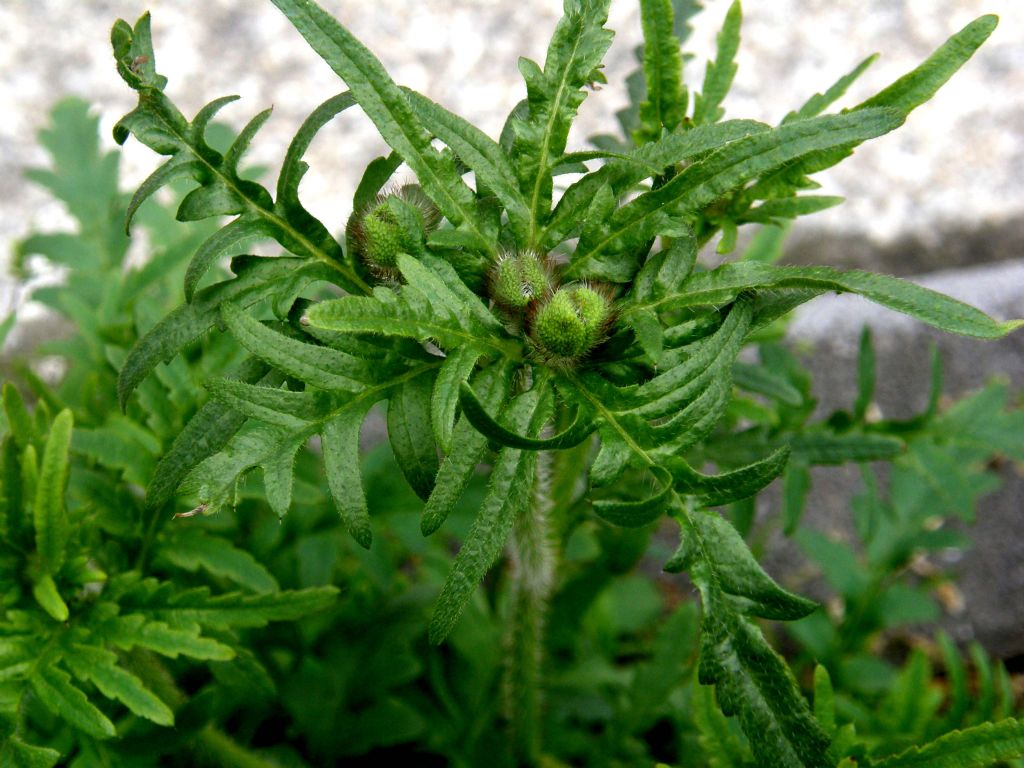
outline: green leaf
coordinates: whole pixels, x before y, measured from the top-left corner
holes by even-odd
[[[23,447],[33,441],[36,436],[35,427],[19,390],[9,382],[5,382],[3,386],[3,405],[8,429],[19,447]]]
[[[539,229],[549,216],[552,198],[552,171],[564,152],[571,124],[585,96],[584,87],[595,79],[597,70],[614,34],[603,26],[607,20],[609,0],[589,0],[583,4],[570,1],[565,3],[565,14],[558,23],[549,45],[543,71],[534,61],[520,58],[519,68],[526,83],[528,111],[524,118],[511,118],[510,123],[515,138],[512,151],[521,188],[531,215],[531,228],[527,245],[537,247],[541,241]]]
[[[705,475],[693,470],[681,457],[666,461],[675,480],[676,488],[681,491],[699,496],[705,506],[717,506],[727,504],[753,495],[765,487],[785,469],[791,450],[786,446],[775,451],[764,458],[745,466],[715,475]]]
[[[353,198],[353,212],[363,211],[372,204],[385,185],[402,163],[402,157],[395,152],[391,152],[388,156],[379,157],[370,162],[364,172]]]
[[[699,743],[708,761],[709,768],[732,768],[746,764],[750,759],[749,752],[737,737],[736,733],[729,727],[729,722],[719,709],[713,686],[704,686],[695,680],[693,689],[694,695],[693,718],[699,734]]]
[[[739,217],[740,222],[750,222],[773,223],[819,212],[836,206],[844,202],[845,198],[834,196],[812,195],[802,195],[768,200],[760,205],[750,209]]]
[[[441,526],[465,490],[487,448],[487,438],[470,424],[464,415],[456,422],[453,432],[451,449],[441,464],[433,491],[424,509],[421,521],[421,530],[424,536],[429,536]],[[510,370],[504,365],[492,365],[480,371],[474,379],[474,385],[485,408],[496,409],[504,402],[508,391]]]
[[[237,248],[242,244],[273,237],[277,232],[271,223],[254,215],[243,215],[210,236],[199,248],[190,261],[185,275],[184,288],[186,301],[191,303],[194,297],[197,285],[212,265],[222,256]]]
[[[417,92],[405,88],[405,93],[414,111],[427,130],[451,148],[461,160],[476,174],[477,180],[498,198],[508,214],[512,230],[518,240],[524,240],[530,224],[530,212],[518,185],[515,171],[507,155],[497,143],[473,125]]]
[[[793,454],[806,464],[819,465],[837,465],[849,462],[856,462],[890,460],[905,452],[906,444],[900,439],[894,436],[879,434],[813,432],[809,431],[794,436],[789,443]]]
[[[831,768],[834,764],[828,753],[829,739],[812,715],[784,661],[770,647],[757,627],[738,613],[728,602],[722,591],[715,586],[715,577],[722,572],[710,564],[713,556],[709,549],[691,573],[701,591],[704,611],[702,627],[699,679],[703,685],[715,684],[720,706],[726,715],[738,715],[741,726],[747,736],[757,764],[761,768],[778,768],[784,766],[798,768]]]
[[[793,120],[804,119],[817,116],[846,93],[848,89],[878,57],[878,54],[872,54],[859,63],[855,68],[835,82],[824,94],[816,93],[805,102],[798,110],[791,112],[783,119],[783,123]]]
[[[461,386],[459,399],[465,416],[476,429],[489,439],[500,445],[528,450],[557,450],[571,448],[579,444],[593,433],[598,425],[582,411],[577,411],[571,424],[561,432],[549,438],[533,438],[515,433],[503,426],[489,414],[469,384],[464,382]]]
[[[68,620],[69,612],[67,605],[60,595],[52,576],[45,572],[33,584],[32,593],[38,604],[55,620],[59,622],[64,622]]]
[[[686,94],[682,82],[682,60],[679,40],[673,33],[673,9],[671,0],[641,0],[640,9],[644,40],[643,55],[643,68],[646,87],[646,99],[639,105],[639,115],[641,123],[639,134],[642,140],[652,140],[660,138],[663,127],[671,131],[684,120],[686,109]]]
[[[480,356],[478,351],[469,347],[462,347],[451,351],[440,368],[431,398],[431,422],[437,443],[446,454],[452,451],[452,439],[461,384],[467,380],[473,371]]]
[[[157,559],[191,572],[196,572],[201,568],[215,576],[228,579],[255,592],[263,593],[276,591],[278,587],[277,581],[269,571],[248,551],[235,547],[231,542],[221,537],[206,534],[201,531],[185,531],[176,533],[169,541],[161,543],[156,553]]]
[[[345,528],[362,547],[369,549],[372,537],[366,500],[359,468],[359,433],[370,403],[366,403],[363,407],[346,408],[324,424],[320,432],[325,470],[331,495],[338,510]]]
[[[824,666],[817,664],[814,670],[814,697],[813,701],[815,717],[824,730],[830,737],[834,735],[836,728],[835,695],[828,671]]]
[[[84,693],[72,684],[69,674],[52,662],[38,664],[29,679],[29,684],[43,706],[61,719],[90,736],[101,739],[111,738],[117,735],[114,726],[108,718],[90,702]]]
[[[54,420],[44,448],[33,508],[33,517],[35,529],[36,547],[43,566],[49,574],[57,574],[64,564],[66,547],[70,529],[65,510],[64,497],[68,474],[68,454],[73,426],[73,418],[70,410],[63,410]]]
[[[802,461],[790,461],[783,478],[783,488],[782,511],[783,532],[786,536],[790,536],[796,531],[804,511],[811,481],[810,473],[806,464]]]
[[[61,758],[61,754],[53,749],[31,745],[24,742],[16,736],[12,735],[4,741],[0,749],[0,763],[11,768],[53,768]]]
[[[174,725],[174,715],[164,702],[148,689],[138,677],[119,666],[116,655],[104,649],[82,645],[72,645],[65,650],[63,661],[78,679],[93,683],[106,698],[119,700],[132,712],[157,724],[168,727]]]
[[[431,642],[440,643],[448,636],[483,576],[499,556],[518,516],[526,513],[532,497],[536,468],[536,452],[504,447],[499,453],[491,474],[487,493],[475,520],[461,547],[435,606],[429,629]],[[550,411],[549,400],[535,389],[514,399],[507,412],[507,427],[518,433],[536,434],[547,419]]]
[[[734,0],[728,11],[722,28],[717,38],[717,52],[714,62],[708,62],[701,93],[695,95],[693,122],[698,125],[717,122],[724,113],[720,105],[730,88],[737,69],[735,58],[739,47],[742,18],[742,10],[739,0]]]
[[[858,106],[857,110],[878,107],[890,107],[898,109],[905,115],[931,98],[989,37],[999,23],[996,15],[986,15],[977,18],[951,37],[919,66]]]
[[[1024,757],[1024,725],[1021,721],[1010,718],[996,723],[987,723],[961,731],[953,731],[926,745],[912,748],[898,755],[886,758],[874,764],[876,768],[983,768],[997,762]]]
[[[177,436],[171,446],[158,463],[146,491],[146,506],[149,511],[159,509],[173,497],[175,490],[186,475],[198,464],[224,447],[245,421],[246,417],[225,404],[210,400],[202,406]],[[250,359],[239,368],[238,375],[242,382],[257,382],[267,374],[267,367],[260,361]]]
[[[408,483],[422,500],[426,501],[431,495],[439,467],[439,463],[431,425],[431,395],[435,381],[434,376],[424,375],[404,381],[391,396],[388,403],[387,420],[388,437],[399,466]]]
[[[453,224],[464,227],[473,237],[477,248],[491,254],[495,253],[495,244],[487,235],[471,190],[464,183],[452,158],[431,147],[431,137],[419,121],[401,89],[391,80],[380,61],[327,12],[310,0],[272,0],[310,45],[347,84],[356,100],[387,142],[411,168],[426,193]]]
[[[977,309],[944,295],[894,277],[855,270],[846,271],[825,267],[793,267],[743,262],[723,265],[715,269],[693,275],[673,293],[654,300],[638,303],[633,306],[663,310],[702,306],[719,306],[746,291],[758,289],[776,292],[793,289],[805,301],[817,295],[833,291],[856,293],[882,305],[912,316],[944,331],[983,338],[998,338],[1023,325],[1024,320],[998,322]]]
[[[404,254],[398,256],[399,267],[407,281],[399,293],[384,287],[375,288],[374,297],[348,297],[320,302],[309,309],[303,321],[316,328],[347,333],[371,333],[412,338],[420,341],[434,340],[446,350],[470,346],[482,352],[515,358],[521,354],[518,344],[507,337],[497,320],[460,281],[461,290],[453,288],[451,280],[459,280],[450,265],[444,265],[452,273],[446,281],[437,270],[439,266],[437,260],[432,261],[430,267]]]
[[[733,380],[736,386],[747,391],[769,397],[787,405],[800,406],[803,401],[801,392],[787,379],[764,366],[737,362],[733,367]]]
[[[816,603],[781,588],[759,565],[741,536],[729,522],[715,512],[696,511],[683,517],[681,521],[683,542],[673,557],[665,566],[665,571],[676,572],[698,567],[700,557],[704,556],[712,560],[723,593],[749,601],[748,612],[762,618],[792,621],[808,615],[818,608]]]
[[[870,327],[865,326],[862,331],[859,344],[857,374],[857,396],[853,408],[853,418],[857,421],[863,421],[873,400],[876,382],[875,363],[875,355],[872,343]]]
[[[618,210],[596,236],[582,238],[567,273],[571,277],[592,276],[619,282],[629,281],[636,270],[634,251],[641,243],[658,234],[674,234],[684,232],[680,219],[719,199],[751,179],[778,168],[810,152],[842,146],[884,134],[899,126],[904,117],[892,109],[879,109],[848,114],[821,117],[793,123],[731,142],[704,159],[689,166],[664,185],[641,195]]]
[[[171,312],[136,343],[122,366],[118,381],[118,395],[122,410],[126,407],[129,396],[159,363],[171,361],[188,343],[198,338],[220,321],[218,309],[223,302],[233,302],[240,307],[249,306],[278,292],[284,284],[300,284],[330,277],[330,272],[320,262],[295,258],[267,258],[244,256],[232,260],[232,270],[237,277],[210,286],[199,291],[190,304],[186,304]]]
[[[277,332],[250,316],[234,303],[226,302],[221,305],[221,315],[225,324],[234,337],[252,354],[284,373],[320,389],[328,391],[357,392],[367,383],[374,379],[367,362],[339,350],[297,340]],[[233,386],[226,382],[222,386]]]

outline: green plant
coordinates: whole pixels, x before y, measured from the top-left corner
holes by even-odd
[[[787,312],[822,292],[852,291],[952,332],[994,339],[1016,328],[939,294],[880,274],[776,265],[781,229],[768,225],[737,260],[709,270],[697,264],[697,250],[721,231],[720,252],[730,253],[741,223],[777,223],[836,204],[837,199],[804,194],[812,173],[841,161],[861,142],[894,129],[968,59],[996,25],[993,16],[976,20],[905,77],[854,109],[821,117],[868,62],[775,126],[721,118],[739,33],[740,5],[734,4],[692,111],[681,78],[680,42],[691,7],[662,0],[641,2],[645,45],[634,107],[620,114],[625,138],[598,137],[595,151],[566,152],[568,129],[610,42],[606,1],[568,2],[543,67],[523,61],[527,92],[497,142],[419,94],[397,87],[371,53],[313,2],[273,0],[350,87],[313,111],[288,148],[274,195],[238,164],[269,110],[221,146],[208,123],[232,98],[217,99],[189,122],[164,94],[145,16],[134,26],[118,21],[111,33],[119,72],[140,99],[114,130],[121,143],[131,134],[169,159],[127,202],[119,194],[110,161],[91,149],[112,206],[82,213],[76,245],[36,238],[23,248],[73,265],[69,285],[50,292],[51,304],[74,318],[78,334],[58,348],[93,385],[67,379],[56,392],[28,374],[39,401],[33,418],[8,394],[13,469],[4,479],[8,526],[21,519],[15,490],[26,471],[23,423],[38,420],[36,455],[52,414],[69,406],[76,413],[71,478],[88,477],[98,521],[124,507],[132,522],[109,532],[93,522],[81,557],[102,564],[111,584],[148,585],[81,595],[69,565],[52,574],[55,592],[35,573],[31,546],[9,567],[14,605],[35,605],[37,635],[58,648],[66,633],[53,615],[62,600],[74,627],[90,628],[96,606],[143,612],[142,628],[186,618],[167,606],[179,600],[231,605],[252,621],[295,617],[327,602],[335,578],[348,587],[329,616],[313,616],[276,643],[227,634],[228,620],[212,619],[212,639],[263,670],[259,704],[238,693],[244,673],[223,672],[195,695],[157,694],[169,709],[186,708],[207,760],[219,765],[314,764],[410,741],[453,764],[571,762],[614,766],[703,756],[704,764],[777,766],[983,764],[1024,754],[1024,726],[1014,719],[987,726],[995,707],[943,720],[949,735],[924,727],[895,740],[883,722],[856,714],[872,700],[838,674],[835,694],[824,666],[814,673],[813,710],[789,667],[765,640],[763,619],[794,621],[813,613],[817,604],[780,587],[759,565],[742,537],[752,529],[750,497],[784,472],[784,527],[796,531],[810,465],[934,456],[936,407],[914,424],[870,423],[867,352],[854,411],[815,424],[807,374],[779,341]],[[320,127],[357,103],[395,151],[366,168],[345,237],[336,237],[299,202],[304,153]],[[133,745],[99,740],[80,719],[97,708],[81,692],[68,726],[13,709],[7,750],[27,764],[52,764],[59,754],[29,744],[48,743],[86,765],[121,759]],[[663,595],[633,571],[649,550],[689,576],[702,595],[701,611]],[[112,223],[120,212],[152,227],[165,250],[122,278],[125,240]],[[940,704],[912,700],[929,670],[915,655],[889,698],[916,723]],[[394,465],[380,448],[360,463],[359,430],[381,401]],[[191,240],[175,235],[162,206],[143,205],[160,187],[198,181],[176,207]],[[269,751],[251,747],[262,727],[286,716],[294,731]],[[868,623],[843,633],[833,670],[881,627]],[[651,537],[655,523],[668,516],[679,524],[682,540],[674,555]],[[972,458],[1020,451],[1010,430],[998,441],[988,430]],[[74,288],[83,284],[104,305],[99,323],[75,308]],[[274,240],[289,254],[270,258],[234,254],[255,240]],[[507,547],[509,568],[481,597],[477,585]],[[418,186],[385,190],[402,161],[415,173]],[[257,593],[207,598],[223,578]],[[555,201],[555,177],[568,170],[587,171]],[[236,513],[168,526],[172,512],[209,516],[230,506]],[[145,287],[160,295],[164,318],[137,299]],[[72,257],[86,240],[101,254],[93,266]],[[412,492],[380,482],[396,464]],[[659,748],[651,734],[667,722],[673,743]],[[50,432],[66,442],[71,417],[61,415]],[[109,403],[114,367],[124,417]],[[446,550],[451,529],[462,544],[450,567]],[[80,179],[70,185],[84,203],[97,198]],[[754,343],[759,362],[736,362],[742,348]],[[985,411],[997,423],[1011,419],[998,403]],[[907,537],[922,523],[908,507]],[[349,539],[331,524],[331,500]],[[862,511],[862,532],[882,519]],[[255,616],[245,605],[279,606]],[[14,661],[16,684],[32,686]],[[68,510],[90,511],[87,495]],[[491,465],[484,488],[476,467]],[[946,643],[947,667],[960,659]],[[276,592],[278,582],[307,590]],[[965,709],[959,688],[950,707]],[[217,270],[230,255],[231,277]]]

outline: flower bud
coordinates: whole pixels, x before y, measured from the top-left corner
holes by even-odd
[[[353,216],[349,224],[350,241],[358,255],[375,274],[382,277],[397,278],[397,259],[399,252],[414,255],[422,251],[426,233],[436,228],[441,218],[437,209],[417,185],[405,185],[395,192],[379,195],[374,202]]]
[[[598,291],[586,285],[576,285],[558,289],[546,303],[538,309],[531,323],[531,336],[538,350],[552,361],[567,363],[577,361],[588,353],[604,339],[611,320],[610,300]]]
[[[506,254],[501,256],[493,266],[490,279],[491,283],[490,292],[495,304],[512,314],[522,313],[535,301],[542,298],[550,291],[551,281],[547,265],[541,257],[531,251],[520,254]]]

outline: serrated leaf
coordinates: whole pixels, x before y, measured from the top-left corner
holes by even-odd
[[[461,384],[467,380],[472,372],[481,353],[471,347],[462,347],[451,351],[440,368],[431,397],[431,421],[435,439],[444,453],[450,453],[452,449],[452,439]]]
[[[682,83],[682,60],[679,40],[673,33],[673,8],[671,0],[641,0],[640,11],[644,39],[643,54],[643,69],[646,86],[646,98],[639,106],[640,129],[638,133],[639,142],[660,138],[663,127],[671,131],[677,127],[685,117],[687,96]]]
[[[693,121],[697,125],[717,122],[724,112],[720,105],[730,88],[737,69],[735,62],[740,40],[740,29],[742,21],[742,9],[738,0],[734,0],[727,13],[721,30],[717,38],[717,50],[715,60],[707,65],[701,93],[695,94]]]
[[[518,186],[515,170],[500,145],[470,123],[415,91],[406,89],[405,93],[412,108],[426,129],[452,149],[460,159],[476,174],[477,180],[498,198],[508,214],[513,233],[521,242],[526,236],[530,219],[530,212]]]
[[[731,142],[701,161],[691,165],[661,187],[641,195],[616,211],[601,236],[585,242],[582,239],[566,274],[572,277],[592,276],[619,282],[629,281],[637,268],[632,250],[656,234],[675,234],[680,231],[680,218],[698,210],[734,190],[743,183],[811,152],[841,146],[879,136],[899,126],[904,118],[899,112],[888,108],[822,117],[793,123]]]
[[[361,426],[370,404],[366,403],[365,407],[346,409],[324,424],[320,432],[325,470],[331,495],[338,510],[345,528],[362,547],[369,549],[372,538],[366,499],[359,468],[359,435]]]
[[[819,607],[814,602],[783,589],[758,564],[744,540],[730,523],[715,512],[696,511],[681,517],[683,544],[664,569],[674,573],[699,567],[701,558],[706,558],[713,564],[718,580],[718,586],[727,594],[749,601],[747,611],[757,617],[790,621],[809,615]]]
[[[44,568],[51,574],[57,574],[64,563],[67,538],[70,534],[70,527],[65,512],[64,496],[68,475],[68,454],[73,426],[73,418],[70,410],[63,410],[54,420],[43,451],[33,508],[33,517],[37,550]]]
[[[277,232],[271,223],[254,215],[243,215],[216,232],[203,242],[190,261],[184,279],[185,300],[190,303],[193,299],[197,285],[212,265],[221,257],[244,243],[273,237]]]
[[[164,702],[148,689],[139,678],[118,665],[117,657],[109,651],[94,646],[72,645],[64,650],[63,661],[77,678],[94,684],[105,697],[121,701],[132,713],[163,726],[173,726],[174,715]]]
[[[280,371],[320,389],[330,391],[357,392],[373,378],[367,362],[339,350],[305,342],[278,333],[250,316],[233,302],[226,302],[221,305],[220,311],[225,324],[234,337],[252,354]]]
[[[313,48],[347,84],[356,100],[375,125],[383,138],[405,161],[413,171],[427,195],[436,203],[444,215],[457,226],[463,225],[473,237],[476,247],[488,253],[494,253],[496,247],[486,234],[471,191],[464,183],[451,157],[437,151],[430,144],[430,135],[420,123],[402,91],[391,79],[377,58],[328,13],[311,0],[272,0]]]
[[[92,737],[102,739],[111,738],[117,735],[114,726],[108,718],[90,702],[84,693],[72,684],[70,675],[52,663],[38,665],[29,679],[29,684],[43,706],[63,720]]]
[[[224,447],[245,421],[246,417],[230,407],[215,401],[210,401],[202,406],[177,436],[171,446],[158,463],[146,491],[146,505],[148,510],[156,510],[172,498],[175,490],[186,475],[199,463]],[[238,371],[239,380],[250,383],[262,379],[267,373],[267,367],[259,360],[248,360]]]
[[[536,452],[504,447],[499,453],[491,474],[487,493],[472,526],[461,547],[435,606],[429,629],[431,642],[440,643],[448,636],[482,578],[500,554],[518,516],[525,513],[531,500],[535,478]],[[507,422],[510,429],[520,433],[535,434],[547,419],[549,408],[545,408],[542,393],[532,390],[514,399],[507,413]]]
[[[122,409],[126,408],[128,397],[159,363],[171,360],[190,342],[198,338],[219,322],[220,316],[217,308],[224,302],[233,302],[240,307],[246,307],[274,294],[284,283],[329,279],[330,272],[321,263],[305,259],[282,258],[239,257],[232,261],[232,270],[237,276],[202,289],[193,298],[192,303],[183,305],[169,314],[136,343],[123,364],[118,379],[118,396]]]
[[[473,427],[463,415],[455,424],[451,449],[441,464],[433,491],[424,509],[421,521],[421,530],[424,536],[429,536],[441,526],[465,490],[487,448],[487,438]],[[496,410],[505,401],[509,384],[509,370],[503,365],[492,365],[479,372],[474,379],[474,386],[484,407]]]
[[[783,119],[783,123],[793,120],[805,119],[819,115],[827,108],[845,94],[848,89],[878,57],[878,54],[872,54],[863,60],[852,70],[840,78],[829,88],[823,93],[816,93],[805,102],[798,110],[791,112]]]
[[[784,661],[770,647],[757,627],[738,613],[713,582],[719,570],[711,565],[710,557],[690,571],[701,591],[704,613],[702,628],[699,681],[704,685],[715,684],[721,710],[728,715],[737,715],[760,768],[791,766],[795,768],[830,768],[835,764],[828,753],[829,739],[812,715]]]
[[[255,592],[263,593],[276,591],[278,587],[277,581],[269,571],[248,551],[235,547],[231,542],[221,537],[209,535],[199,531],[178,533],[158,547],[156,557],[186,571],[194,572],[202,568],[214,576],[226,578]]]
[[[515,358],[520,355],[519,344],[507,338],[496,320],[474,294],[471,298],[452,289],[438,273],[404,254],[399,254],[399,266],[408,281],[398,293],[383,287],[376,288],[373,297],[348,297],[320,302],[309,309],[305,320],[313,327],[333,331],[351,333],[372,333],[435,341],[447,350],[470,346],[482,351]]]
[[[521,119],[513,118],[510,122],[514,137],[512,155],[517,158],[516,169],[530,214],[531,228],[527,245],[535,247],[540,244],[540,229],[549,215],[552,197],[552,170],[564,152],[570,125],[585,96],[583,88],[594,79],[594,74],[610,44],[613,33],[603,27],[607,20],[609,0],[593,0],[584,4],[566,3],[565,14],[557,25],[549,45],[543,70],[535,63],[527,59],[520,59],[520,69],[527,86],[527,115]]]
[[[983,768],[996,762],[1024,757],[1024,725],[1021,721],[1010,718],[996,723],[987,723],[961,731],[953,731],[926,745],[912,748],[898,755],[886,758],[874,764],[876,768]]]
[[[749,290],[797,291],[800,299],[806,301],[817,295],[833,291],[857,293],[872,301],[909,315],[942,330],[982,338],[998,338],[1023,325],[1024,320],[998,322],[975,308],[947,296],[895,277],[856,270],[845,271],[827,267],[793,267],[743,262],[723,265],[715,269],[694,274],[673,293],[654,300],[635,304],[660,311],[685,307],[717,306]]]
[[[435,380],[433,376],[425,374],[415,378],[408,379],[399,386],[389,399],[387,415],[388,437],[400,469],[409,484],[420,498],[425,501],[431,496],[439,466],[439,462],[431,425],[431,396]]]
[[[998,24],[998,16],[986,15],[976,19],[952,36],[919,66],[858,106],[857,110],[878,107],[893,107],[906,114],[930,99],[937,91],[974,53],[989,37]]]

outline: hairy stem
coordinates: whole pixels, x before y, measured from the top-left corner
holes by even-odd
[[[551,529],[550,471],[548,454],[542,453],[538,456],[535,482],[531,504],[517,521],[511,540],[510,598],[509,615],[506,627],[506,665],[504,678],[503,709],[509,724],[510,740],[519,765],[536,765],[539,756],[541,740],[541,688],[545,624],[554,581],[557,552]]]

